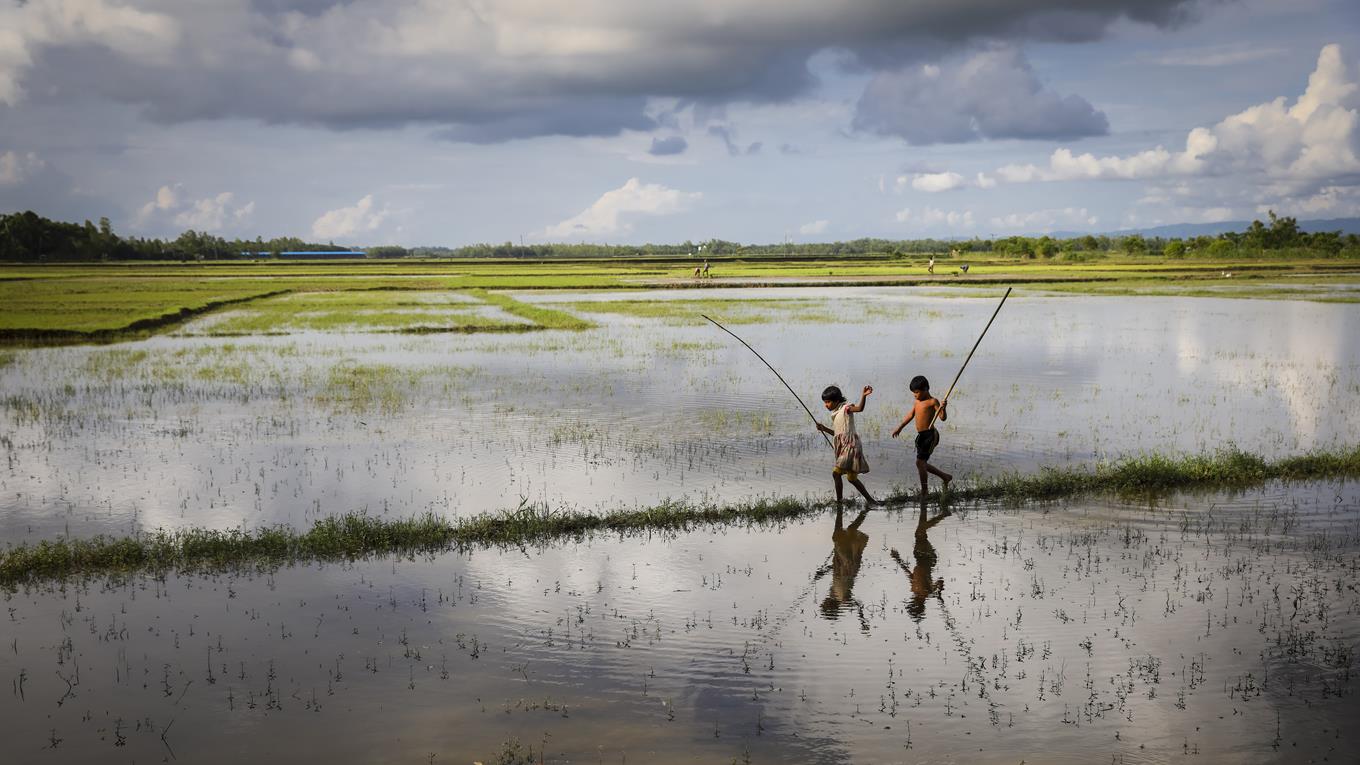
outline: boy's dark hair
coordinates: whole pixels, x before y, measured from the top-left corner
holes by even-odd
[[[837,403],[843,402],[846,400],[838,386],[832,385],[824,389],[821,396],[821,400]]]
[[[913,392],[920,391],[929,391],[929,383],[926,377],[918,375],[913,377],[909,384],[909,390]]]

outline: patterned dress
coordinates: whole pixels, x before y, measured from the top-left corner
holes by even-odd
[[[836,455],[834,468],[843,473],[851,474],[868,473],[870,468],[863,454],[861,441],[855,430],[853,412],[849,411],[850,403],[846,402],[833,413],[833,443]]]

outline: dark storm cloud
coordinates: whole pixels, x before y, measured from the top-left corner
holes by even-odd
[[[856,108],[854,125],[857,129],[901,137],[914,144],[959,143],[987,139],[1067,139],[1108,133],[1108,119],[1083,98],[1073,95],[1063,96],[1045,88],[1019,50],[1007,47],[986,49],[969,55],[947,59],[939,65],[917,65],[877,74],[867,86]]]
[[[687,149],[688,145],[686,139],[680,136],[672,136],[664,138],[653,137],[649,150],[649,154],[656,156],[668,156],[681,154]]]
[[[654,4],[604,0],[586,4],[511,0],[485,5],[418,0],[377,4],[320,0],[222,0],[207,5],[168,0],[143,0],[125,6],[90,0],[75,18],[43,10],[50,0],[0,1],[0,23],[16,31],[20,55],[0,56],[0,110],[28,99],[110,99],[139,107],[162,123],[233,118],[345,128],[434,124],[450,139],[487,142],[542,135],[606,135],[656,124],[644,111],[647,98],[660,97],[707,104],[781,101],[803,94],[815,83],[806,62],[817,51],[832,49],[871,71],[902,72],[904,67],[983,41],[1096,40],[1119,17],[1161,25],[1175,24],[1194,8],[1194,0],[786,0],[772,13],[768,3],[746,0]],[[1055,111],[1088,133],[1093,119],[1078,102],[1057,100],[1042,114],[983,114],[977,135],[1042,135],[1042,120]],[[892,117],[881,109],[866,116],[872,129],[891,129]],[[956,127],[942,131],[949,136],[966,132]]]

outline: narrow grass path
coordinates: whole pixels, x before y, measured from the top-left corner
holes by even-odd
[[[731,505],[670,502],[652,507],[599,514],[552,511],[545,507],[525,504],[513,510],[451,520],[431,515],[393,521],[354,513],[321,520],[305,531],[279,526],[250,530],[159,530],[133,536],[49,540],[10,547],[0,553],[0,586],[6,589],[75,577],[116,576],[177,570],[185,572],[262,569],[314,561],[346,561],[381,555],[432,554],[457,549],[547,543],[564,539],[580,539],[594,533],[619,534],[775,523],[825,512],[830,503],[783,498]],[[1360,477],[1360,445],[1348,450],[1310,453],[1273,461],[1233,449],[1213,455],[1180,457],[1142,456],[1091,469],[1046,469],[1031,475],[1014,474],[951,490],[946,498],[958,501],[1001,500],[1022,502],[1059,499],[1085,493],[1156,494],[1178,489],[1246,488],[1275,480],[1294,481]],[[906,503],[920,498],[907,495],[888,498],[891,503]]]
[[[593,328],[595,324],[564,311],[520,302],[506,294],[489,292],[483,289],[473,289],[466,292],[482,302],[501,308],[507,313],[527,320],[544,329],[558,329],[579,330]]]

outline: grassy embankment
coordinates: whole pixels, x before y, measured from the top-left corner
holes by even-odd
[[[459,276],[401,278],[346,274],[338,270],[325,277],[302,271],[268,278],[213,272],[210,277],[191,278],[172,271],[152,276],[141,272],[123,272],[97,277],[86,275],[0,281],[0,341],[19,343],[95,342],[141,338],[208,313],[222,312],[222,319],[204,327],[203,334],[219,336],[287,334],[295,331],[458,332],[514,332],[544,329],[584,329],[593,324],[561,311],[524,304],[507,295],[471,287]],[[560,280],[549,278],[543,284],[555,286]]]
[[[303,532],[284,526],[257,529],[156,531],[131,537],[100,537],[84,540],[61,539],[14,546],[0,553],[0,586],[8,588],[71,577],[122,575],[174,570],[199,571],[263,568],[314,561],[352,560],[381,555],[415,555],[482,546],[537,544],[590,535],[685,530],[708,526],[775,523],[824,512],[828,505],[783,498],[736,505],[697,505],[681,502],[596,515],[576,512],[554,512],[542,506],[522,505],[514,510],[453,520],[430,515],[395,521],[357,514],[325,518]],[[1360,446],[1346,450],[1310,453],[1271,462],[1252,454],[1229,449],[1213,456],[1170,457],[1155,455],[1133,458],[1092,469],[1046,469],[1033,475],[1011,475],[953,489],[946,498],[958,501],[997,500],[1018,501],[1053,500],[1084,493],[1144,495],[1191,488],[1211,489],[1244,488],[1274,480],[1293,481],[1360,477]],[[899,495],[889,500],[900,505],[918,498]]]

